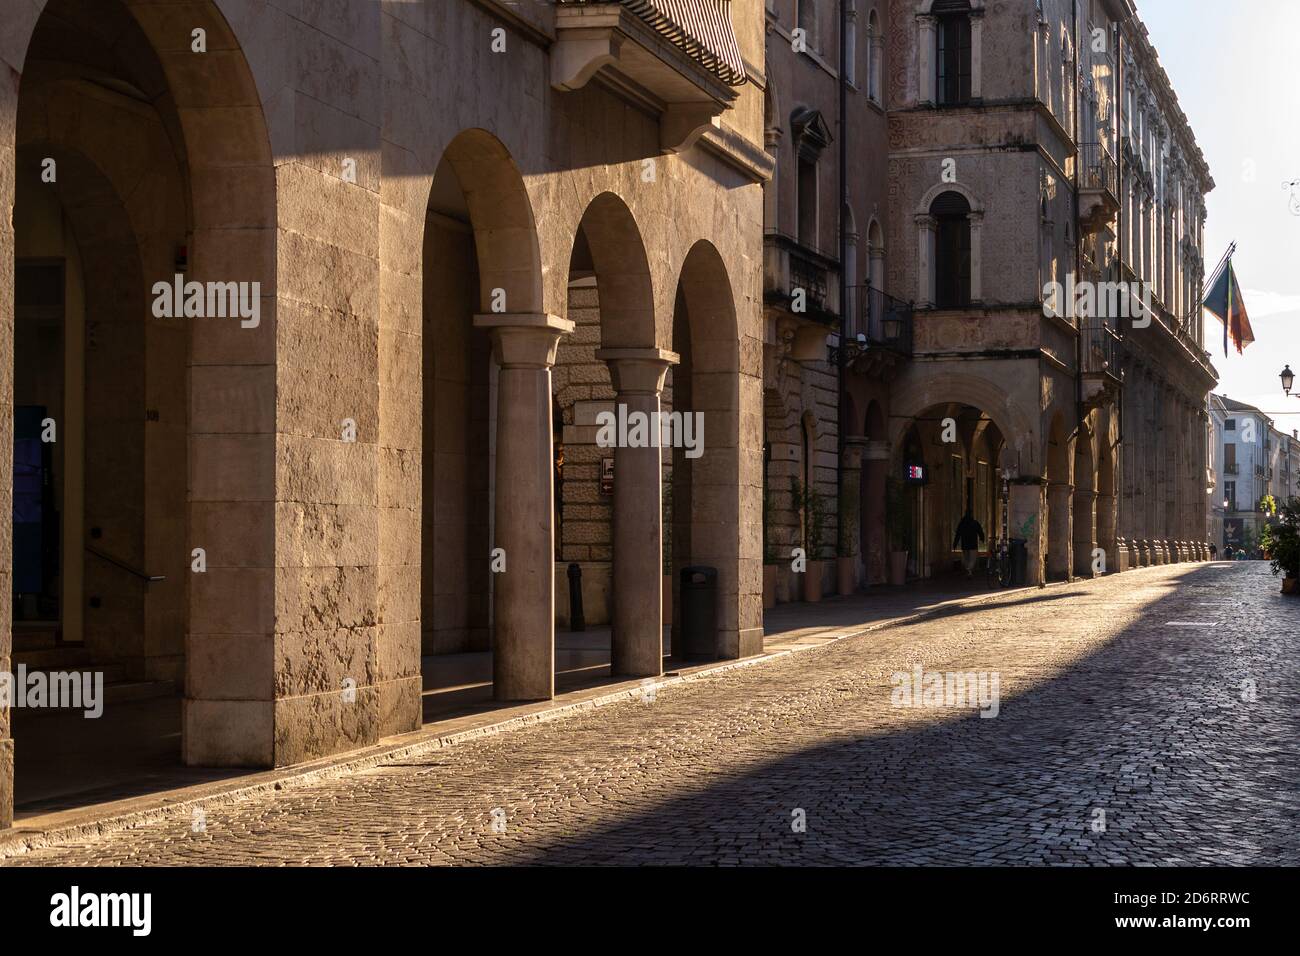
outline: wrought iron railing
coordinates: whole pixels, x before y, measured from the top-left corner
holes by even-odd
[[[828,308],[829,292],[829,270],[810,257],[803,255],[796,249],[790,248],[788,252],[790,289],[803,289],[808,305],[821,309]]]
[[[868,285],[849,287],[846,317],[846,330],[848,343],[888,349],[910,357],[913,351],[914,319],[913,305]]]
[[[1080,180],[1080,189],[1103,190],[1118,203],[1119,183],[1118,165],[1104,144],[1096,143],[1084,143],[1079,145]]]
[[[1087,375],[1109,375],[1118,380],[1122,380],[1123,340],[1107,320],[1095,317],[1080,319],[1080,333],[1082,341],[1082,372]]]

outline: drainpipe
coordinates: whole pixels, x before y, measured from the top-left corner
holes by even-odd
[[[843,460],[846,443],[846,356],[848,328],[848,302],[847,269],[848,245],[846,232],[848,136],[847,122],[848,60],[848,24],[847,7],[849,0],[838,0],[840,53],[838,80],[838,114],[839,136],[838,153],[839,293],[840,305],[839,328],[839,347],[837,351],[837,443],[836,478],[837,530],[836,557],[840,557],[839,542],[844,539],[845,530],[839,526],[844,509],[841,501]]]
[[[1080,219],[1079,191],[1081,187],[1080,112],[1080,100],[1079,93],[1082,55],[1079,44],[1079,19],[1078,0],[1072,0],[1072,42],[1074,62],[1073,89],[1073,138],[1076,151],[1073,196],[1073,216],[1075,232],[1075,271],[1076,281],[1081,281],[1082,250],[1083,238]],[[1083,318],[1075,313],[1076,336],[1075,348],[1076,354],[1076,427],[1075,434],[1076,440],[1083,434],[1084,418],[1083,406],[1082,333]]]

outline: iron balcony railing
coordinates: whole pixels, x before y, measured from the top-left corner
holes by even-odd
[[[1122,380],[1123,340],[1106,319],[1095,317],[1081,319],[1082,355],[1083,373],[1087,375],[1109,375],[1117,380]]]
[[[1225,474],[1234,475],[1240,475],[1240,466],[1236,463],[1226,463],[1224,466],[1224,470]]]
[[[789,272],[791,289],[803,289],[808,305],[824,311],[830,306],[829,270],[811,257],[803,254],[797,248],[789,248],[788,253]]]
[[[1096,143],[1079,144],[1080,188],[1086,190],[1103,190],[1118,204],[1119,180],[1118,165],[1104,144]]]
[[[884,348],[906,356],[913,355],[914,309],[912,304],[889,295],[882,290],[867,285],[850,287],[848,307],[846,314],[846,330],[848,342],[869,347]]]

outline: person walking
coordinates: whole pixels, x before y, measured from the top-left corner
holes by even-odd
[[[967,579],[972,578],[978,554],[979,544],[985,540],[985,533],[981,525],[974,517],[972,511],[968,508],[956,530],[953,543],[954,548],[959,546],[963,554],[963,565]]]

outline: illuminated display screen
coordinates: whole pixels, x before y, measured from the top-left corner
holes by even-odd
[[[925,469],[923,465],[915,464],[910,464],[905,466],[904,480],[909,482],[916,483],[924,483],[926,479]]]

